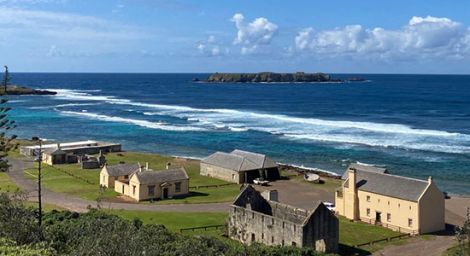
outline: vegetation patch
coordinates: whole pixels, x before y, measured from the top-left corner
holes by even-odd
[[[0,192],[14,192],[18,190],[19,190],[19,188],[10,178],[7,173],[3,172],[0,172]]]
[[[140,219],[144,224],[161,224],[170,230],[174,231],[178,231],[183,228],[187,228],[204,226],[215,225],[221,225],[225,224],[228,217],[228,213],[200,212],[189,213],[187,212],[161,212],[139,211],[117,210],[105,210],[103,211],[109,214],[113,214],[129,220],[136,218]]]

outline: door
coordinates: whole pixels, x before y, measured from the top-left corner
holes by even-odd
[[[168,198],[168,188],[163,188],[163,197],[164,199]]]
[[[376,212],[376,217],[375,222],[377,223],[381,223],[381,212]]]

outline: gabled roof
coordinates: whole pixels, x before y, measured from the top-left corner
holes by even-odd
[[[274,201],[269,201],[264,198],[259,192],[250,185],[245,185],[242,189],[240,193],[232,203],[232,207],[240,207],[276,218],[305,226],[309,222],[313,215],[318,211],[323,211],[328,213],[332,218],[336,218],[332,212],[326,208],[326,206],[320,201],[314,201],[313,208],[307,211],[307,210],[296,208],[289,205]],[[276,214],[276,211],[281,211],[281,214]],[[285,210],[290,208],[296,210]],[[304,211],[304,214],[299,213]]]
[[[356,183],[359,190],[378,194],[406,200],[411,201],[417,202],[422,194],[423,194],[429,185],[428,181],[393,175],[382,173],[366,171],[356,171]]]
[[[140,171],[137,172],[133,175],[136,177],[140,184],[151,184],[167,182],[174,181],[185,180],[189,179],[189,178],[184,168],[180,168],[176,169],[172,169],[157,171],[150,170]]]
[[[213,154],[202,160],[202,162],[232,170],[239,171],[244,171],[260,169],[272,168],[276,168],[277,164],[271,159],[262,154],[255,153],[239,150],[235,150],[230,153],[218,152]]]
[[[348,177],[348,170],[350,169],[354,169],[357,171],[362,171],[378,173],[389,173],[387,169],[386,168],[378,167],[372,165],[368,165],[356,163],[351,163],[343,174],[342,177],[343,180],[346,180]]]
[[[106,169],[109,176],[123,176],[130,175],[134,173],[140,169],[140,167],[138,163],[133,163],[131,164],[126,164],[108,165],[103,168],[107,168]]]
[[[68,153],[59,148],[48,148],[42,151],[44,155],[45,154],[50,155],[55,155],[66,154]]]

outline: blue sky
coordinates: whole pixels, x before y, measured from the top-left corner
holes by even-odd
[[[373,1],[369,0],[353,1],[259,1],[253,0],[223,1],[143,0],[0,0],[0,63],[9,65],[12,71],[31,72],[248,72],[268,71],[289,72],[294,71],[344,73],[450,73],[470,74],[470,1]]]

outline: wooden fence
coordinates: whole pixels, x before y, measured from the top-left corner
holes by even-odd
[[[187,231],[204,230],[205,231],[209,229],[213,229],[218,230],[219,228],[226,227],[225,223],[224,225],[214,225],[202,226],[186,228],[179,229],[180,233],[184,233],[182,232]]]
[[[411,234],[400,234],[400,235],[389,237],[381,239],[375,240],[365,243],[355,245],[352,247],[358,248],[356,247],[368,246],[372,245],[376,243],[383,242],[389,242],[396,239],[402,239],[404,237],[410,237],[413,235]]]
[[[189,189],[195,189],[197,190],[201,188],[217,188],[225,186],[234,185],[234,183],[224,183],[224,184],[208,185],[191,186],[190,185]]]

